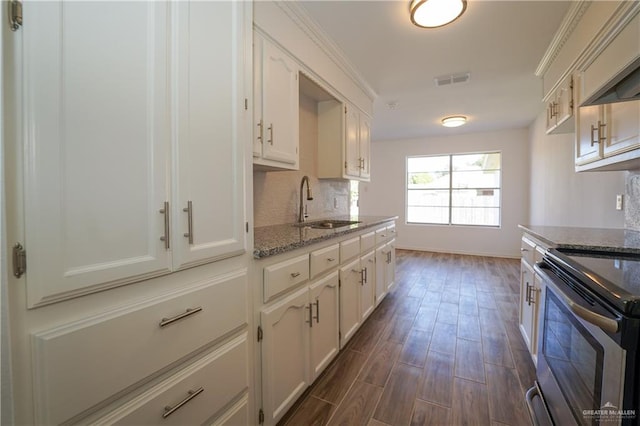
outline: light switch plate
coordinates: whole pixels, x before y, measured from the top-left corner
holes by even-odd
[[[623,204],[623,195],[621,194],[617,194],[616,197],[616,210],[622,210]]]

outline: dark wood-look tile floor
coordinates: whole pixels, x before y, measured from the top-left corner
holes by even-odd
[[[283,418],[280,425],[367,425],[371,426],[434,425],[531,425],[530,418],[524,400],[524,393],[533,383],[536,371],[518,330],[519,260],[401,250],[397,250],[396,287],[380,304],[330,366]]]

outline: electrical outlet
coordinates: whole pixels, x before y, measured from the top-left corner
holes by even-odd
[[[621,194],[617,194],[616,197],[616,210],[622,210],[623,206],[623,195]]]

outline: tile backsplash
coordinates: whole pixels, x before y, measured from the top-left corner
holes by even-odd
[[[640,171],[629,171],[626,178],[625,203],[624,201],[625,209],[625,228],[631,230],[640,231]]]
[[[257,227],[296,222],[298,217],[301,178],[305,175],[309,176],[314,199],[310,201],[306,201],[306,186],[303,195],[303,203],[307,205],[307,210],[310,220],[349,214],[350,206],[350,182],[346,180],[330,180],[317,178],[317,159],[318,127],[316,102],[312,99],[301,96],[300,101],[299,127],[300,131],[299,152],[300,158],[298,171],[270,171],[254,170],[253,177],[254,212],[254,226]]]

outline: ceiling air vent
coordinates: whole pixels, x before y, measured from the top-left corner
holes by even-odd
[[[470,72],[462,73],[441,76],[433,78],[437,87],[455,84],[464,83],[470,80]]]

